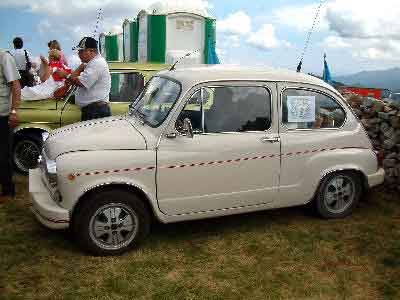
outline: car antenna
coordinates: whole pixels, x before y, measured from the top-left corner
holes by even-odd
[[[297,67],[297,71],[298,73],[302,71],[301,70],[303,62],[304,57],[307,51],[311,40],[311,36],[317,24],[318,18],[321,10],[324,3],[324,0],[320,0],[319,5],[316,10],[316,11],[312,25],[307,35],[307,36],[303,50],[301,54],[299,63]]]
[[[184,58],[188,57],[193,54],[201,50],[202,49],[197,49],[197,50],[190,52],[187,53],[176,61],[171,67],[169,70],[170,71],[176,70],[175,69],[175,67],[177,64],[178,63],[184,59]]]

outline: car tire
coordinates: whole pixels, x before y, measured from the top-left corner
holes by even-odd
[[[141,199],[133,193],[123,190],[110,189],[93,193],[84,200],[83,204],[79,206],[77,211],[73,219],[73,232],[81,246],[90,253],[99,256],[117,255],[138,246],[146,237],[150,230],[151,218],[148,210]]]
[[[324,178],[321,183],[314,203],[316,211],[320,217],[330,219],[343,218],[350,215],[359,202],[362,192],[362,183],[359,175],[354,172],[347,171],[349,172],[336,172],[329,175]]]
[[[31,133],[29,134],[20,134],[15,136],[14,139],[12,154],[13,163],[16,169],[19,173],[27,175],[29,173],[29,169],[35,169],[38,165],[38,159],[41,153],[43,145],[43,141],[40,134]]]

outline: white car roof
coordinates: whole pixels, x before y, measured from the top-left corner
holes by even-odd
[[[331,86],[318,78],[306,74],[284,69],[267,68],[235,66],[225,65],[209,65],[189,66],[191,67],[177,65],[175,70],[171,71],[167,70],[159,72],[158,75],[165,76],[178,80],[183,84],[192,86],[203,82],[212,81],[227,81],[246,80],[263,81],[282,82],[305,83],[324,87],[337,94],[339,93]]]

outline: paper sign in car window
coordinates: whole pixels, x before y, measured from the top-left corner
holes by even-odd
[[[288,120],[289,123],[296,122],[315,122],[315,96],[287,96]]]

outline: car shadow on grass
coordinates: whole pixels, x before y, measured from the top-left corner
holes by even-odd
[[[206,238],[212,236],[218,236],[226,234],[233,234],[269,230],[274,225],[288,225],[294,222],[318,222],[322,219],[316,218],[306,205],[297,207],[285,208],[240,214],[190,221],[166,224],[155,221],[153,224],[149,240],[156,240],[165,242],[176,241],[183,241],[193,239]]]
[[[155,221],[152,226],[152,230],[148,239],[143,246],[150,247],[157,243],[168,243],[179,242],[195,239],[205,239],[220,236],[227,234],[236,234],[260,232],[267,232],[273,230],[277,231],[284,230],[289,226],[292,230],[315,227],[315,231],[332,226],[336,226],[349,225],[353,222],[358,223],[369,223],[365,219],[379,209],[383,215],[392,215],[395,210],[380,201],[391,201],[389,200],[397,197],[393,194],[384,192],[382,188],[373,189],[367,194],[365,194],[353,213],[353,214],[343,219],[336,219],[328,220],[320,218],[315,211],[311,203],[306,205],[286,208],[282,208],[248,213],[206,219],[165,224]]]
[[[346,223],[351,222],[352,218],[359,218],[361,215],[379,205],[376,199],[378,195],[382,194],[382,197],[390,197],[382,193],[382,189],[375,189],[363,198],[353,215],[345,219],[337,220],[323,220],[318,217],[310,205],[276,209],[213,218],[167,224],[163,224],[156,221],[153,222],[150,234],[146,241],[139,248],[150,249],[154,247],[158,247],[173,246],[176,242],[180,243],[193,240],[207,240],[211,238],[221,237],[225,235],[230,235],[284,230],[288,225],[294,230],[298,227],[324,226],[331,223]],[[22,219],[29,219],[22,222],[30,223],[28,232],[20,237],[26,241],[27,235],[32,244],[32,249],[36,249],[39,247],[50,248],[60,255],[72,256],[76,254],[80,255],[84,254],[76,240],[71,230],[50,230],[40,224],[29,211],[23,211],[17,206],[9,208],[10,212],[15,211],[15,214],[21,214]]]

